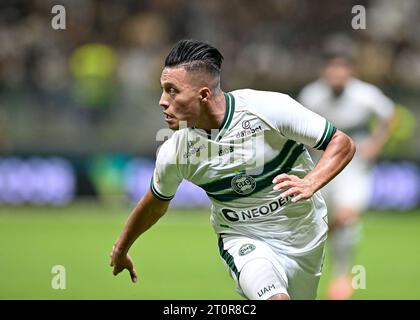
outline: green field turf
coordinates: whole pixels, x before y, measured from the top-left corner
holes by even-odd
[[[24,207],[0,207],[0,299],[242,299],[234,290],[234,282],[228,276],[218,255],[217,239],[210,225],[208,211],[198,210],[170,211],[134,245],[131,251],[139,276],[139,283],[132,284],[126,271],[117,277],[113,276],[109,265],[109,253],[113,243],[120,232],[130,209],[81,203],[64,208]],[[371,213],[363,215],[363,237],[354,263],[366,267],[366,289],[356,291],[354,299],[420,299],[420,212]],[[51,270],[54,265],[63,265],[66,270],[66,290],[54,290],[51,285],[52,277]],[[318,293],[320,299],[324,298],[324,293],[329,274],[328,254]]]

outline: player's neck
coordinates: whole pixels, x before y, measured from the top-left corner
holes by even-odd
[[[203,112],[196,128],[202,129],[210,133],[212,129],[219,129],[223,121],[225,115],[226,109],[226,102],[224,94],[222,90],[219,90],[217,95],[214,96],[214,98],[207,102],[203,107]]]

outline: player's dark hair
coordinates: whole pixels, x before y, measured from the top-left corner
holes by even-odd
[[[355,59],[352,53],[339,50],[331,50],[323,53],[323,59],[326,64],[333,60],[340,59],[347,62],[350,65],[354,65],[355,63]]]
[[[218,49],[204,42],[193,40],[188,40],[184,39],[176,43],[166,58],[165,63],[165,67],[173,67],[181,65],[188,71],[206,71],[216,76],[220,76],[221,68],[223,57]]]

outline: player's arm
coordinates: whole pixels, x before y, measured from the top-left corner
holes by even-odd
[[[131,213],[120,236],[113,247],[111,254],[111,267],[113,267],[113,274],[116,275],[125,269],[128,269],[133,282],[137,282],[137,274],[131,258],[128,254],[129,249],[139,236],[142,234],[158,221],[165,213],[168,207],[170,201],[161,200],[153,195],[150,189],[149,189],[136,206]]]
[[[392,113],[392,116],[388,118],[380,118],[378,123],[375,127],[372,133],[362,144],[359,151],[361,157],[365,159],[371,160],[375,160],[380,154],[383,148],[389,139],[390,135],[390,129],[394,116]]]
[[[306,108],[296,101],[288,96],[274,93],[267,94],[265,104],[260,106],[261,112],[264,112],[264,105],[269,106],[266,112],[267,117],[283,137],[300,143],[319,150],[323,150],[324,152],[320,160],[314,169],[303,178],[293,175],[285,174],[281,174],[273,179],[274,185],[273,190],[282,190],[281,197],[294,196],[291,201],[294,202],[309,198],[332,179],[347,165],[354,155],[355,151],[355,146],[351,138],[336,128],[326,119]]]
[[[320,160],[314,169],[303,178],[292,175],[284,174],[278,175],[273,181],[274,185],[274,190],[287,189],[280,195],[283,197],[294,196],[291,201],[296,202],[300,200],[309,198],[330,181],[350,162],[355,152],[355,145],[351,138],[339,130],[335,130]]]
[[[138,237],[146,231],[164,215],[169,205],[170,201],[174,196],[178,187],[182,180],[182,177],[178,169],[176,162],[176,142],[169,138],[161,147],[157,155],[156,164],[151,181],[149,189],[138,203],[131,213],[124,228],[122,233],[116,242],[111,253],[111,265],[113,268],[113,274],[116,275],[125,269],[129,270],[131,278],[134,283],[137,279],[137,274],[134,268],[133,263],[129,255],[127,254],[129,249]]]
[[[360,145],[358,152],[362,158],[369,160],[375,160],[379,155],[389,138],[390,134],[391,125],[394,118],[395,107],[394,102],[383,93],[380,89],[373,86],[368,86],[364,95],[365,103],[370,110],[372,115],[375,115],[378,122],[370,136]]]

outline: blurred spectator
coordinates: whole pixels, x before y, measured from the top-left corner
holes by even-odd
[[[306,0],[267,0],[263,6],[252,0],[213,1],[201,2],[182,0],[127,0],[123,1],[99,0],[64,0],[60,2],[66,8],[67,30],[52,30],[51,25],[53,0],[38,0],[20,1],[4,0],[0,5],[0,102],[10,124],[10,139],[16,151],[27,152],[38,150],[53,152],[72,152],[83,153],[116,151],[120,152],[153,154],[156,146],[151,144],[157,131],[164,123],[148,119],[159,119],[160,110],[157,105],[159,94],[159,78],[166,49],[180,38],[198,38],[212,43],[222,49],[228,63],[221,80],[233,87],[265,88],[295,94],[302,85],[314,79],[322,64],[321,53],[329,39],[339,34],[351,39],[351,47],[358,48],[358,73],[362,79],[382,86],[412,111],[415,117],[419,117],[419,110],[413,109],[420,97],[417,90],[420,85],[420,39],[416,33],[420,23],[420,3],[416,0],[395,1],[387,0],[354,0],[317,2]],[[352,5],[365,5],[367,14],[367,30],[355,30],[351,29]],[[414,150],[420,150],[420,141],[414,141],[417,147],[406,151],[405,157],[418,158]],[[101,121],[92,122],[86,115],[100,116]],[[65,141],[78,141],[74,145]]]
[[[347,45],[340,48],[347,50],[332,51],[326,52],[327,56],[325,65],[319,79],[305,86],[299,96],[300,103],[330,120],[337,128],[350,136],[356,145],[356,152],[352,160],[345,169],[328,184],[321,189],[323,195],[328,206],[328,214],[329,236],[333,266],[333,278],[328,288],[327,295],[329,299],[339,300],[351,298],[354,289],[351,275],[352,257],[360,235],[360,224],[359,217],[361,213],[367,210],[372,193],[373,180],[371,170],[374,163],[382,153],[383,148],[389,139],[395,113],[394,102],[382,93],[380,89],[355,77],[354,70],[353,57],[349,56],[350,51]],[[370,125],[371,119],[377,120],[373,129]]]
[[[70,60],[70,66],[74,81],[73,92],[76,103],[82,107],[91,109],[92,114],[98,115],[106,108],[110,106],[115,91],[117,87],[114,81],[114,76],[116,69],[117,60],[116,55],[112,47],[102,44],[94,43],[90,43],[76,49],[72,54]]]

